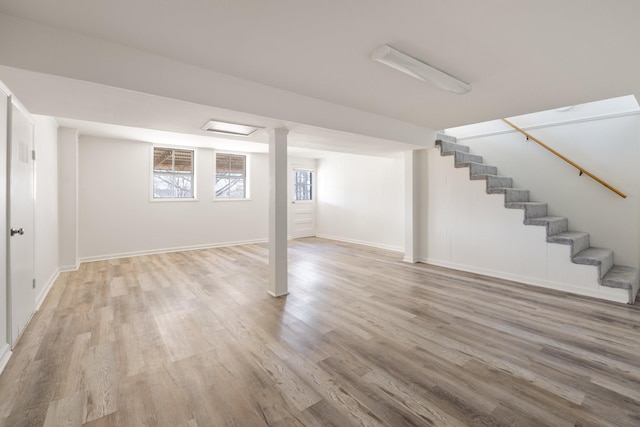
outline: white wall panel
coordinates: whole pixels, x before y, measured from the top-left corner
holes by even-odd
[[[79,252],[82,260],[201,247],[206,247],[268,240],[268,160],[265,154],[250,154],[251,199],[240,201],[213,201],[214,159],[213,149],[197,149],[196,179],[197,183],[197,201],[151,201],[150,181],[151,177],[150,143],[83,136],[80,141],[79,206]]]
[[[376,157],[346,154],[338,154],[318,160],[317,186],[318,190],[317,221],[317,235],[347,241],[380,247],[404,252],[404,157],[402,152],[393,157]]]

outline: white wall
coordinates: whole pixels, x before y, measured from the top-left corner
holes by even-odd
[[[452,156],[440,156],[439,148],[426,151],[425,167],[429,172],[423,194],[428,212],[428,220],[425,228],[427,237],[422,240],[422,262],[509,279],[531,284],[624,303],[628,302],[628,290],[600,287],[597,278],[597,267],[573,264],[570,258],[570,247],[566,245],[551,244],[546,242],[546,228],[542,226],[527,226],[523,224],[524,210],[504,208],[504,194],[486,194],[486,182],[482,180],[469,180],[469,168],[455,168]]]
[[[39,307],[58,275],[59,270],[58,247],[59,239],[58,230],[58,173],[57,124],[53,118],[44,116],[33,116],[35,121],[35,130],[34,134],[36,155],[35,168],[36,187],[35,214],[35,266],[36,288],[36,307]]]
[[[401,152],[392,157],[377,157],[347,154],[339,154],[317,160],[317,236],[369,245],[404,252],[404,157]]]
[[[78,163],[79,159],[78,130],[61,126],[58,130],[58,196],[59,242],[59,264],[62,271],[72,271],[77,269],[79,264],[78,253]]]
[[[640,115],[633,114],[586,121],[579,121],[536,128],[529,131],[535,137],[628,195],[625,200],[587,176],[579,176],[578,171],[520,134],[511,132],[488,136],[463,138],[458,142],[470,147],[472,153],[482,155],[485,163],[497,166],[499,174],[514,177],[514,186],[530,190],[531,200],[548,203],[550,215],[569,217],[569,229],[590,232],[592,246],[614,249],[614,263],[640,268],[640,169],[637,162],[640,157]],[[513,119],[516,124],[533,124],[530,117]],[[503,129],[506,125],[498,123],[494,128]],[[588,108],[576,105],[575,109]]]
[[[88,260],[190,248],[217,246],[268,240],[268,156],[263,154],[250,154],[250,175],[251,201],[213,201],[214,163],[214,150],[201,148],[197,150],[196,171],[197,201],[161,202],[151,200],[150,186],[151,172],[150,143],[86,136],[80,136],[79,185],[79,251],[81,260]]]

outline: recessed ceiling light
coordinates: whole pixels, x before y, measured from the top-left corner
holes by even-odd
[[[387,45],[383,45],[372,52],[372,59],[405,73],[417,79],[431,83],[440,88],[458,94],[464,94],[469,92],[472,88],[470,85],[443,72],[427,64],[405,54]]]
[[[258,130],[264,128],[255,126],[227,122],[215,120],[209,120],[202,128],[203,130],[218,133],[229,135],[244,136],[248,136]]]

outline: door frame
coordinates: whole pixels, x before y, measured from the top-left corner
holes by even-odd
[[[11,245],[11,236],[9,232],[12,226],[11,205],[12,166],[13,146],[13,108],[20,111],[29,123],[30,129],[29,151],[27,154],[30,162],[31,186],[31,223],[26,225],[30,231],[27,238],[31,239],[32,244],[31,275],[33,280],[35,280],[35,193],[36,186],[35,181],[35,161],[32,154],[35,149],[35,123],[28,110],[9,92],[7,123],[7,151],[6,184],[6,227],[5,231],[6,243],[6,273],[7,295],[7,341],[12,351],[35,313],[35,288],[30,286],[31,296],[31,301],[28,318],[20,331],[14,336],[14,320],[13,294],[14,284],[12,280]]]

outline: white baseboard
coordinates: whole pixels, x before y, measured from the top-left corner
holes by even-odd
[[[60,274],[60,268],[56,271],[55,271],[44,286],[39,293],[37,297],[35,307],[35,311],[38,311],[43,303],[51,288],[59,276]]]
[[[404,252],[404,248],[390,245],[382,244],[375,242],[371,242],[358,240],[323,234],[317,234],[316,237],[321,238],[349,243],[378,248],[396,252]]]
[[[60,266],[59,269],[58,269],[60,273],[65,272],[69,272],[76,271],[79,269],[80,263],[79,261],[78,263],[74,265]]]
[[[79,263],[99,261],[148,255],[177,252],[216,248],[227,247],[251,244],[267,243],[269,239],[257,239],[255,240],[237,241],[212,244],[196,245],[190,246],[155,249],[122,253],[100,255],[80,258]]]
[[[2,373],[8,362],[12,354],[10,346],[8,343],[4,343],[0,348],[0,374]]]
[[[534,286],[550,289],[586,296],[622,303],[629,303],[628,291],[624,289],[614,288],[610,288],[599,286],[595,288],[582,288],[572,285],[564,283],[556,282],[540,278],[525,276],[460,264],[444,260],[429,258],[419,260],[420,262],[437,266],[488,276]]]

